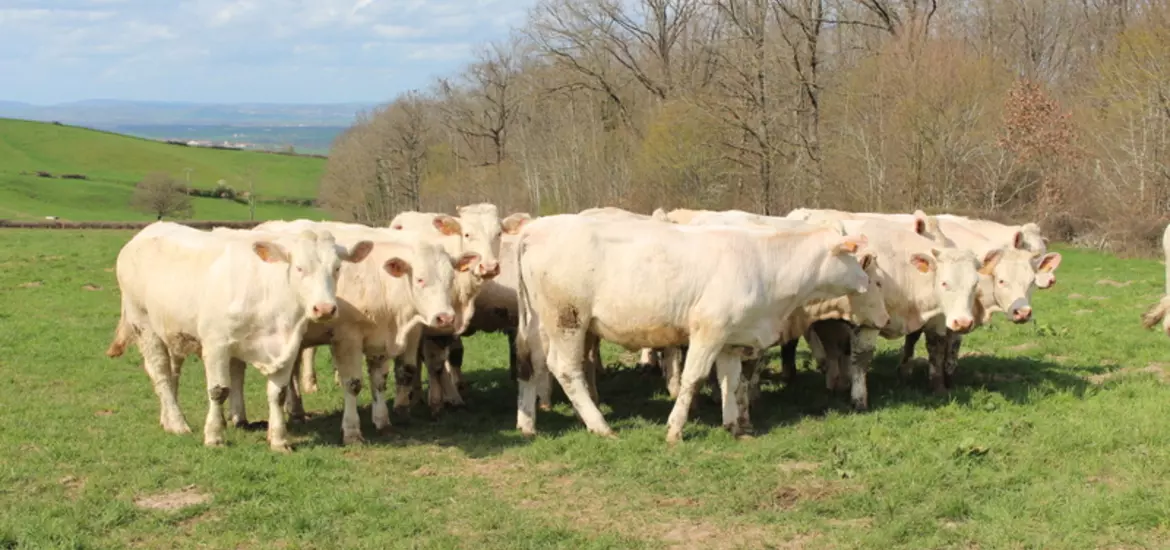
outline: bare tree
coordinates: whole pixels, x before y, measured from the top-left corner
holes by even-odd
[[[161,220],[164,216],[181,219],[190,218],[194,212],[192,199],[187,193],[185,186],[166,173],[156,172],[148,175],[136,185],[135,189],[130,201],[131,207],[142,212],[156,215],[156,219]]]

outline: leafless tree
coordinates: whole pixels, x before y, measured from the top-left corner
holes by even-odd
[[[141,181],[136,186],[130,202],[131,207],[142,212],[156,215],[156,219],[161,220],[164,216],[182,219],[190,218],[194,214],[193,200],[187,193],[185,186],[166,173],[156,172],[148,175]]]

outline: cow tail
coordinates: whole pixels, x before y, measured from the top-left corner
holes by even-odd
[[[522,264],[523,253],[526,245],[525,234],[522,232],[517,240],[514,250],[517,280],[518,325],[515,341],[517,358],[516,362],[517,376],[520,380],[531,380],[533,373],[533,369],[531,357],[532,347],[529,341],[529,327],[531,323],[531,300],[529,294]]]
[[[126,305],[123,302],[119,321],[115,330],[115,335],[113,340],[105,353],[107,357],[114,358],[122,356],[132,336],[132,331],[127,319]]]

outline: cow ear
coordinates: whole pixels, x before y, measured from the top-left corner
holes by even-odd
[[[860,247],[868,243],[868,238],[864,235],[856,236],[843,236],[835,243],[831,249],[834,255],[847,254],[855,254]]]
[[[861,256],[860,261],[863,270],[869,272],[872,267],[876,266],[876,258],[874,254],[866,252]]]
[[[434,227],[442,234],[447,236],[458,235],[462,232],[462,227],[458,220],[452,216],[440,214],[434,218],[433,223]]]
[[[530,214],[522,212],[518,212],[512,214],[503,220],[501,222],[501,227],[504,233],[509,234],[517,234],[523,226],[532,219]]]
[[[981,274],[991,276],[993,273],[995,268],[1002,256],[1003,251],[1000,249],[995,249],[990,251],[986,254],[978,271]]]
[[[357,243],[345,253],[342,259],[352,263],[358,263],[365,259],[372,250],[373,246],[372,242],[368,240],[364,240]]]
[[[916,210],[913,214],[914,220],[914,232],[920,235],[925,233],[927,229],[927,217],[924,211],[920,210]]]
[[[1013,247],[1019,249],[1025,249],[1024,238],[1024,233],[1021,231],[1017,231],[1014,236],[1013,241]]]
[[[383,267],[386,272],[392,276],[398,278],[411,273],[412,267],[410,263],[398,257],[394,257],[385,262]]]
[[[281,245],[268,241],[258,241],[253,243],[252,248],[254,252],[259,258],[268,263],[274,263],[283,262],[287,263],[290,261],[288,253]]]
[[[457,259],[452,259],[452,265],[455,270],[459,272],[465,272],[467,271],[480,260],[480,255],[473,252],[467,252]]]
[[[933,257],[920,253],[915,253],[910,258],[910,263],[916,267],[920,273],[928,273],[935,268],[935,260]]]
[[[1053,252],[1045,254],[1038,265],[1037,271],[1050,273],[1055,271],[1060,264],[1062,259],[1061,254]]]

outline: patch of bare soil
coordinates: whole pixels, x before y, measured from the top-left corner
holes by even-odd
[[[195,486],[191,485],[177,491],[172,491],[151,495],[141,496],[134,499],[134,503],[141,508],[171,511],[206,503],[211,500],[211,496],[197,490]]]
[[[1069,299],[1079,299],[1085,297],[1081,294],[1077,293],[1070,293],[1068,296]]]
[[[103,409],[94,412],[95,416],[105,417],[114,415],[114,411],[109,409]]]
[[[1100,285],[1111,286],[1117,288],[1122,288],[1127,287],[1136,281],[1130,280],[1123,283],[1110,279],[1097,280],[1096,285]]]
[[[30,282],[22,283],[17,286],[20,288],[34,288],[43,286],[43,282],[39,281],[34,281]]]
[[[90,283],[88,283],[84,285],[83,284],[82,289],[89,291],[95,291],[102,290],[101,286]]]
[[[1009,351],[1020,352],[1030,350],[1039,347],[1038,343],[1032,342],[1028,342],[1006,348]]]
[[[821,479],[809,479],[783,485],[773,493],[773,499],[771,503],[762,503],[762,507],[775,507],[785,510],[792,509],[804,502],[811,501],[824,500],[847,490],[844,484],[838,481],[829,481]]]
[[[57,481],[64,487],[69,498],[73,500],[77,499],[81,491],[85,486],[85,480],[72,475],[66,475]]]
[[[1158,363],[1152,363],[1143,368],[1125,368],[1110,372],[1086,377],[1087,380],[1094,384],[1100,385],[1116,377],[1139,373],[1149,373],[1154,375],[1161,382],[1167,382],[1170,375],[1166,369],[1166,365]]]

